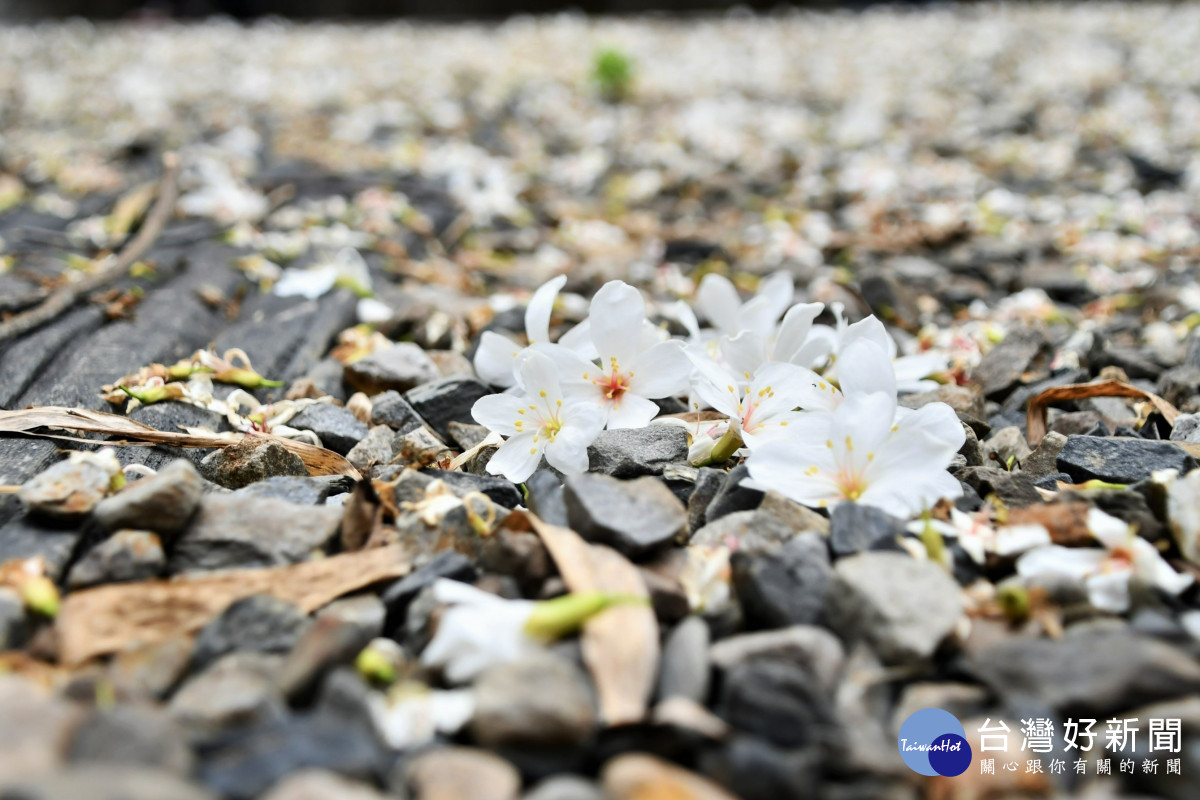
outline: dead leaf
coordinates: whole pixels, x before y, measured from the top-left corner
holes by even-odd
[[[273,440],[300,457],[312,475],[346,475],[356,480],[361,480],[361,475],[344,457],[327,449],[304,442],[267,434],[241,434],[205,435],[181,432],[161,431],[123,416],[83,409],[45,406],[14,410],[0,410],[0,433],[18,433],[39,436],[47,436],[35,430],[39,428],[53,428],[106,434],[155,443],[186,447],[216,447],[223,448],[241,441],[248,436]]]
[[[371,481],[364,480],[357,483],[349,498],[345,501],[341,529],[341,543],[343,551],[354,551],[362,549],[383,525],[384,506]]]
[[[235,601],[256,594],[268,594],[294,604],[309,613],[346,594],[378,582],[403,577],[412,567],[403,548],[397,546],[335,556],[310,562],[274,568],[234,570],[196,576],[184,576],[173,579],[109,585],[69,594],[55,622],[61,663],[73,666],[92,658],[121,650],[133,644],[145,645],[163,641],[175,635],[197,631]]]
[[[1126,397],[1150,402],[1154,407],[1172,426],[1180,412],[1171,404],[1157,395],[1143,390],[1125,382],[1114,380],[1106,380],[1091,383],[1071,384],[1047,389],[1029,400],[1027,410],[1027,419],[1028,441],[1035,448],[1046,434],[1046,414],[1048,406],[1058,402],[1095,397]]]
[[[609,726],[635,723],[645,719],[658,668],[659,654],[659,630],[653,610],[649,605],[617,605],[591,618],[585,625],[582,638],[583,655],[596,687],[601,716]],[[638,569],[620,554],[606,546],[589,544],[571,529],[546,524],[529,512],[512,511],[501,524],[502,528],[535,532],[546,546],[569,590],[576,593],[597,591],[650,598]]]
[[[1046,529],[1053,543],[1065,546],[1083,546],[1093,544],[1095,540],[1088,527],[1087,521],[1090,504],[1080,501],[1066,501],[1031,505],[1027,507],[1010,509],[1008,519],[1008,525],[1041,525]]]

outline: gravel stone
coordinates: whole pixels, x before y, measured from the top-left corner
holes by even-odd
[[[198,506],[203,490],[203,480],[192,463],[184,458],[171,462],[155,475],[134,481],[112,496],[101,501],[95,508],[94,519],[106,530],[111,532],[124,528],[138,528],[150,530],[169,538],[179,534],[186,526]]]
[[[372,395],[391,390],[403,392],[437,378],[440,374],[435,364],[418,345],[408,342],[399,342],[345,366],[345,382],[356,390]]]
[[[603,430],[588,449],[589,461],[589,472],[603,474],[618,478],[632,478],[644,475],[661,475],[667,464],[687,461],[687,431],[677,427],[662,425],[652,425],[638,429]]]
[[[1196,461],[1182,449],[1171,443],[1125,438],[1085,436],[1071,436],[1056,459],[1059,470],[1068,474],[1077,483],[1093,479],[1114,483],[1129,484],[1148,478],[1153,471],[1174,469],[1182,474],[1196,468]]]
[[[354,417],[353,413],[347,408],[326,403],[316,403],[305,408],[288,422],[289,426],[301,430],[308,430],[317,435],[324,447],[342,455],[349,453],[368,433],[367,426]]]
[[[76,590],[96,585],[116,582],[145,580],[160,576],[166,568],[166,559],[160,539],[155,533],[147,531],[125,530],[119,531],[87,552],[71,569],[67,577],[68,589]]]
[[[604,475],[585,473],[569,477],[564,484],[564,499],[571,527],[587,540],[608,544],[629,557],[637,557],[659,548],[685,533],[687,528],[687,514],[683,505],[659,479],[648,477],[623,482]]]

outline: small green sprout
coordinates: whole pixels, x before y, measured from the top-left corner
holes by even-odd
[[[592,78],[598,88],[601,95],[606,101],[616,103],[627,99],[631,92],[634,75],[633,61],[626,55],[615,48],[605,48],[596,53],[594,60]]]

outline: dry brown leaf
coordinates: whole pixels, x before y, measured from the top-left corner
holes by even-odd
[[[630,605],[612,607],[590,619],[585,625],[582,638],[583,655],[596,687],[601,716],[607,725],[631,724],[644,720],[658,670],[659,650],[659,632],[653,609],[648,605]],[[606,546],[589,544],[571,529],[547,524],[528,512],[513,511],[505,519],[501,526],[516,530],[532,530],[542,539],[569,590],[576,593],[596,591],[650,598],[639,570],[620,554]]]
[[[172,579],[109,585],[70,594],[64,601],[55,624],[62,664],[72,665],[137,644],[145,645],[162,641],[178,634],[197,631],[236,600],[255,594],[269,594],[311,612],[344,595],[380,581],[403,577],[412,567],[403,548],[396,546],[340,555],[305,563],[273,568],[234,570]]]
[[[1090,383],[1072,384],[1047,389],[1029,400],[1027,410],[1027,420],[1028,440],[1031,446],[1036,446],[1046,434],[1046,414],[1048,406],[1058,402],[1095,397],[1125,397],[1151,402],[1155,408],[1172,426],[1180,412],[1171,404],[1157,395],[1143,390],[1122,381],[1108,380]]]
[[[1065,546],[1085,546],[1095,542],[1088,526],[1087,521],[1090,505],[1082,501],[1065,501],[1033,505],[1023,508],[1014,508],[1009,511],[1008,525],[1041,525],[1046,529],[1053,543]]]
[[[53,428],[113,435],[149,442],[185,447],[226,447],[241,441],[247,436],[273,440],[300,457],[312,475],[346,475],[356,480],[362,479],[360,473],[342,456],[329,450],[304,442],[267,434],[214,435],[209,436],[182,432],[161,431],[123,416],[84,409],[48,406],[12,410],[0,410],[0,433],[18,433],[39,436],[47,436],[37,432],[37,428]]]

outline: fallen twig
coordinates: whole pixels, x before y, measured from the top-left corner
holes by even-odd
[[[52,320],[88,294],[123,275],[151,246],[162,231],[173,212],[178,194],[178,178],[180,163],[177,153],[169,152],[163,155],[164,171],[155,201],[138,232],[115,257],[112,263],[81,279],[56,290],[40,304],[0,324],[0,344],[29,332]]]
[[[1172,425],[1180,412],[1171,404],[1159,396],[1119,380],[1108,380],[1093,383],[1073,384],[1050,388],[1030,399],[1027,408],[1027,432],[1030,445],[1036,447],[1046,433],[1046,412],[1049,405],[1058,402],[1096,397],[1126,397],[1150,402],[1159,413]]]

